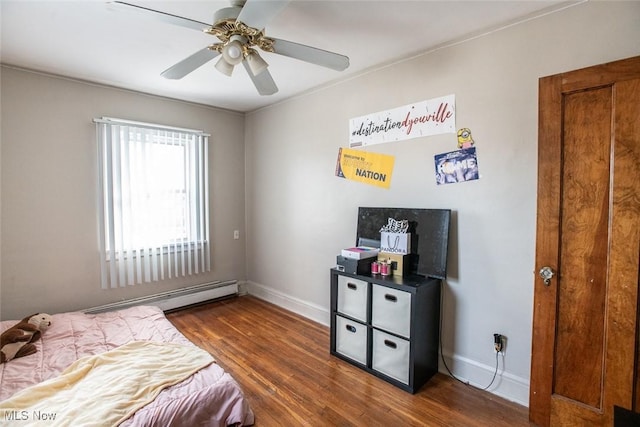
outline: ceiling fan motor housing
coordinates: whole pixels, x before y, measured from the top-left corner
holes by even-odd
[[[274,52],[273,48],[274,40],[264,36],[263,31],[249,26],[242,22],[237,20],[242,8],[238,6],[227,7],[214,12],[214,23],[212,27],[204,31],[207,33],[215,36],[223,43],[212,45],[212,47],[222,53],[225,46],[232,40],[237,38],[242,36],[243,52],[246,57],[250,52],[249,48],[256,46],[262,50],[268,52]]]
[[[242,6],[231,6],[233,7],[228,7],[217,10],[214,14],[213,25],[215,28],[219,22],[227,20],[236,20],[242,10]]]

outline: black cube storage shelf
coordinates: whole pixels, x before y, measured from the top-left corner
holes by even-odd
[[[438,370],[438,357],[441,279],[415,275],[404,277],[353,274],[339,271],[333,267],[330,272],[331,290],[330,353],[406,391],[416,393]]]
[[[438,360],[441,284],[446,277],[448,252],[448,237],[451,219],[451,211],[447,209],[418,209],[375,207],[359,207],[358,214],[356,245],[362,240],[373,241],[380,238],[380,228],[387,223],[388,218],[408,221],[411,238],[411,257],[413,261],[406,276],[383,276],[358,270],[357,274],[331,269],[330,274],[331,293],[330,340],[330,353],[411,393],[417,392],[438,370]]]

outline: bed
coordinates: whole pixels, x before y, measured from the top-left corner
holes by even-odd
[[[38,421],[45,417],[55,417],[56,425],[78,425],[79,417],[84,417],[82,424],[136,426],[241,426],[254,424],[254,415],[241,389],[235,380],[216,363],[210,355],[193,344],[168,321],[161,309],[151,306],[139,306],[118,311],[96,314],[73,312],[52,315],[52,324],[37,343],[37,353],[0,364],[0,424],[9,421]],[[151,403],[140,404],[134,409],[117,407],[121,414],[117,422],[106,422],[98,407],[111,402],[111,393],[122,395],[118,388],[131,383],[140,384],[139,380],[131,380],[129,369],[145,370],[137,373],[147,377],[171,372],[183,359],[188,363],[200,363],[180,372],[181,377],[165,378],[163,385],[157,385]],[[19,407],[20,401],[41,399],[43,389],[55,388],[57,383],[60,388],[56,391],[64,393],[60,398],[67,399],[64,409],[60,409],[45,399],[39,401],[44,404],[34,407]],[[85,392],[80,387],[73,395],[67,378],[79,370],[85,375],[102,373],[103,377],[94,377],[93,383],[85,383]],[[150,354],[176,351],[165,356],[177,361],[166,366],[133,352],[142,350]],[[0,333],[17,323],[17,321],[0,321]],[[115,367],[125,377],[120,379],[111,372],[103,371]],[[76,398],[78,399],[76,413],[66,409]],[[126,398],[126,403],[135,402],[138,391]]]

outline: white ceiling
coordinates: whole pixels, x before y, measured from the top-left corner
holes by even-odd
[[[280,90],[272,96],[259,96],[242,66],[238,67],[230,78],[214,69],[215,60],[210,62],[180,80],[167,80],[159,74],[177,62],[217,40],[212,36],[155,19],[152,14],[129,12],[99,0],[61,1],[0,0],[1,36],[1,62],[10,65],[239,111],[251,111],[327,84],[455,42],[563,8],[577,2],[547,1],[399,1],[360,1],[294,0],[266,26],[265,35],[292,41],[343,54],[350,58],[349,69],[339,72],[271,53],[260,53],[270,65],[269,69]],[[212,22],[214,11],[229,6],[229,1],[159,1],[127,0],[134,4],[204,22]]]

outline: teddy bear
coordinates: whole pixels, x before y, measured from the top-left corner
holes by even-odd
[[[37,351],[36,347],[33,343],[41,337],[41,334],[47,330],[51,324],[51,315],[44,313],[37,313],[23,319],[18,323],[5,331],[0,336],[0,363],[4,363],[16,358],[33,354]]]

